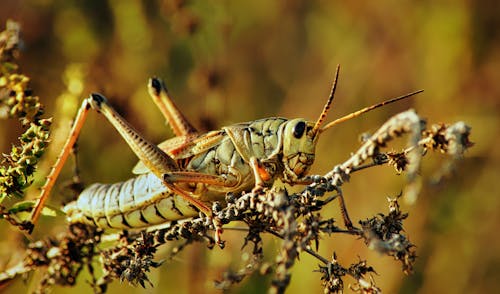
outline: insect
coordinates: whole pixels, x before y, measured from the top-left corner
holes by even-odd
[[[152,78],[149,83],[149,93],[165,117],[176,136],[156,145],[147,140],[113,109],[104,97],[98,94],[93,94],[83,101],[67,140],[41,191],[41,195],[32,213],[31,223],[36,223],[42,208],[83,125],[89,110],[93,109],[104,115],[120,134],[140,160],[133,171],[137,176],[124,182],[109,184],[94,184],[85,189],[76,200],[65,207],[69,222],[82,222],[104,228],[128,229],[146,227],[170,221],[196,216],[200,213],[211,216],[211,202],[223,199],[228,192],[257,191],[279,179],[288,184],[307,184],[312,182],[307,174],[315,158],[315,147],[321,133],[330,127],[378,107],[415,95],[419,91],[395,98],[357,111],[322,126],[334,97],[340,67],[337,67],[331,93],[318,119],[313,122],[302,119],[289,119],[274,117],[236,124],[203,134],[198,133],[172,101],[164,84],[158,78]]]

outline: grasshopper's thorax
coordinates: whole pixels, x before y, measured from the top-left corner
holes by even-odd
[[[292,119],[285,124],[283,131],[283,139],[282,160],[284,167],[284,180],[291,183],[295,182],[299,179],[303,178],[308,172],[314,161],[315,155],[315,148],[317,140],[317,135],[312,132],[314,124],[303,119]]]

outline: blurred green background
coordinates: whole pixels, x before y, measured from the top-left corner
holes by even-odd
[[[39,171],[36,185],[40,186],[62,143],[81,100],[91,92],[100,92],[108,97],[121,114],[155,143],[173,135],[147,94],[147,81],[150,76],[163,77],[178,105],[198,128],[206,130],[237,122],[272,116],[317,118],[328,95],[336,64],[342,64],[340,80],[330,120],[373,103],[418,89],[425,89],[424,93],[408,101],[382,108],[326,132],[319,141],[313,173],[324,173],[349,156],[359,145],[358,136],[365,131],[373,131],[392,115],[413,107],[430,123],[464,121],[472,127],[472,140],[476,143],[451,177],[439,185],[426,184],[417,203],[402,208],[410,213],[405,227],[419,255],[414,274],[406,277],[401,271],[399,263],[369,250],[358,240],[343,236],[325,236],[320,248],[321,255],[329,258],[334,250],[343,265],[365,258],[376,270],[375,281],[387,293],[493,293],[500,285],[500,187],[498,183],[500,154],[499,120],[500,96],[500,2],[496,1],[289,1],[107,1],[1,0],[0,23],[3,27],[8,18],[22,24],[24,44],[19,63],[22,71],[32,78],[32,88],[46,106],[46,116],[54,116],[53,143]],[[184,293],[217,292],[212,283],[228,268],[237,269],[245,255],[240,249],[243,242],[242,233],[225,232],[228,248],[209,250],[196,244],[149,275],[155,288],[133,288],[125,283],[113,283],[108,293],[165,293]],[[100,116],[92,114],[81,135],[79,155],[82,178],[86,183],[120,181],[128,178],[137,159],[108,123]],[[387,166],[356,174],[344,189],[351,216],[356,221],[387,210],[386,196],[395,196],[403,187],[404,179]],[[304,254],[294,268],[289,293],[322,293],[320,274],[315,271],[318,261]],[[3,233],[0,249],[1,264],[20,259],[14,244],[19,237],[2,221],[0,228]],[[0,125],[0,152],[7,152],[20,133],[17,121],[2,121]],[[256,275],[231,289],[231,293],[262,293],[271,282]],[[425,159],[421,174],[428,184],[444,159],[440,154],[429,154]],[[63,218],[42,220],[35,239],[64,230]],[[89,276],[81,275],[78,288],[56,288],[54,293],[86,293],[91,289],[84,281]],[[4,291],[15,293],[32,289],[36,276],[25,285],[19,279]],[[56,206],[62,201],[67,191],[60,187],[49,201]],[[72,179],[72,163],[68,163],[59,183]],[[269,258],[279,241],[269,238],[266,242]],[[335,203],[323,215],[339,217]],[[27,193],[35,197],[38,190],[32,189]],[[354,282],[346,277],[345,284]]]

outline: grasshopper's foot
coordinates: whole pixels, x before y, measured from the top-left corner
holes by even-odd
[[[20,225],[21,230],[25,231],[29,234],[31,234],[33,232],[34,228],[34,223],[33,223],[30,221],[23,221]]]
[[[216,217],[211,217],[212,224],[214,225],[215,229],[215,237],[214,235],[215,242],[222,250],[225,246],[225,241],[221,239],[221,236],[223,232],[222,224],[220,220]]]
[[[221,239],[221,234],[223,233],[223,229],[221,228],[216,228],[215,237],[215,241],[218,246],[222,249],[225,247],[225,241]]]
[[[256,184],[254,188],[252,189],[252,193],[255,194],[261,194],[264,190],[264,185],[262,184]]]

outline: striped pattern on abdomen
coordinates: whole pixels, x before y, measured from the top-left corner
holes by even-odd
[[[109,228],[124,229],[145,227],[163,223],[169,221],[178,220],[199,215],[198,209],[180,196],[171,192],[153,173],[147,173],[123,182],[111,184],[93,184],[84,190],[76,201],[70,203],[64,207],[70,223],[82,222],[97,226],[101,228]]]

